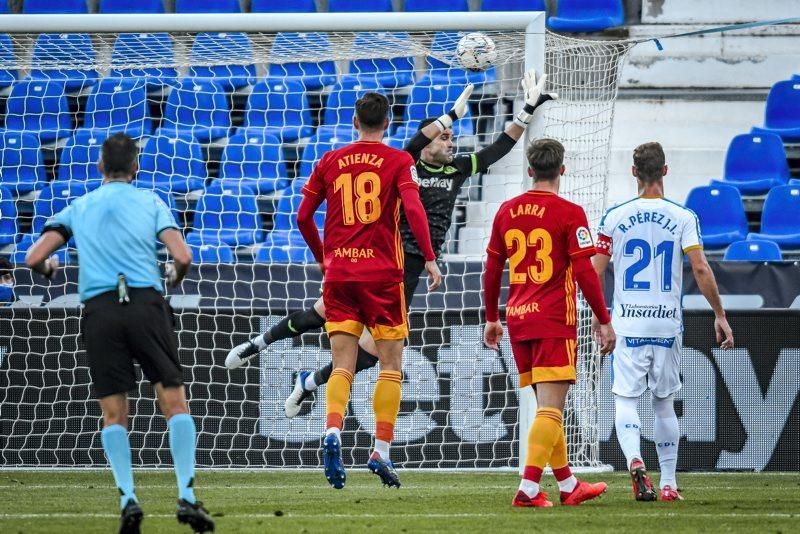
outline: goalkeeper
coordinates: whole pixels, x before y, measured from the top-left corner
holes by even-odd
[[[526,104],[506,129],[492,144],[475,153],[453,156],[454,142],[452,124],[466,114],[469,98],[473,89],[472,83],[466,87],[449,112],[440,117],[423,120],[417,133],[405,147],[416,163],[422,203],[428,217],[431,240],[435,251],[440,251],[451,223],[454,206],[462,185],[473,175],[486,172],[490,166],[508,154],[522,136],[537,107],[557,95],[543,93],[546,75],[537,76],[533,69],[523,75],[522,84]],[[324,326],[326,318],[323,302],[320,298],[311,308],[290,314],[267,332],[233,348],[226,357],[225,366],[230,369],[237,368],[276,341],[296,336]],[[404,268],[405,307],[409,307],[425,263],[424,258],[405,218],[405,214],[401,213],[400,229],[405,257]],[[287,417],[292,418],[299,413],[302,402],[321,385],[327,383],[333,367],[329,364],[315,372],[303,371],[298,374],[293,391],[286,400],[285,409]],[[378,363],[377,350],[373,341],[366,332],[360,341],[355,373],[373,367]]]

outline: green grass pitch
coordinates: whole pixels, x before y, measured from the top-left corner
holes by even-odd
[[[625,472],[584,476],[588,480],[609,482],[609,491],[597,501],[574,507],[558,506],[557,489],[551,476],[545,475],[544,486],[556,503],[553,509],[515,509],[509,506],[519,480],[513,473],[400,471],[403,486],[400,490],[383,488],[376,477],[361,469],[349,469],[346,489],[338,491],[329,487],[320,470],[253,471],[199,471],[196,481],[197,492],[215,517],[218,532],[326,532],[487,532],[491,533],[533,531],[560,532],[626,531],[639,532],[796,532],[800,521],[800,474],[769,473],[755,474],[680,474],[679,479],[686,501],[674,503],[634,503]],[[0,471],[0,533],[115,533],[118,521],[118,499],[110,471]],[[142,533],[190,532],[188,527],[178,525],[174,517],[176,490],[172,470],[135,472],[137,492],[146,515]]]

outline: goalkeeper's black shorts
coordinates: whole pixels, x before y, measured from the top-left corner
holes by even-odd
[[[106,292],[86,301],[82,321],[82,330],[94,391],[98,398],[133,390],[136,386],[136,377],[133,362],[138,362],[145,377],[153,384],[161,383],[165,388],[183,385],[182,371],[178,356],[174,316],[171,308],[160,293],[150,288],[130,288],[130,303],[120,305],[117,291]]]

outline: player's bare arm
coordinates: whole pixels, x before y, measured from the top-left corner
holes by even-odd
[[[159,238],[166,247],[174,262],[167,264],[165,271],[168,285],[175,286],[181,282],[187,273],[192,261],[192,255],[190,250],[185,242],[181,233],[177,229],[169,228],[164,230],[159,234]]]
[[[714,275],[701,248],[698,248],[687,251],[687,255],[691,264],[694,276],[697,282],[699,289],[711,306],[715,316],[714,324],[717,341],[723,349],[729,349],[734,347],[734,339],[732,330],[727,320]]]
[[[55,256],[50,257],[55,251],[66,243],[66,239],[58,232],[54,231],[48,231],[43,234],[31,247],[28,251],[25,259],[26,265],[34,271],[50,279],[54,276],[58,269],[59,265],[59,259]]]

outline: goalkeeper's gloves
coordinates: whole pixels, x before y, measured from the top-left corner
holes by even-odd
[[[531,69],[522,76],[521,84],[523,89],[525,102],[522,110],[518,112],[514,119],[514,123],[525,129],[530,122],[535,109],[544,103],[550,100],[554,100],[558,98],[557,93],[543,93],[544,87],[547,75],[542,73],[537,82],[536,70]]]
[[[462,118],[466,114],[468,107],[468,101],[474,89],[474,84],[468,84],[454,103],[453,108],[448,113],[441,116],[434,122],[442,132],[451,127],[455,121]]]

